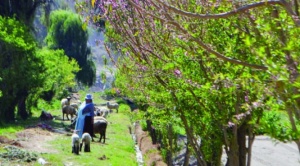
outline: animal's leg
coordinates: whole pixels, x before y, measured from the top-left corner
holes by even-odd
[[[80,143],[80,152],[82,149],[83,143]]]
[[[84,152],[90,152],[90,145],[89,144],[85,144]]]
[[[105,144],[106,135],[104,130],[103,135],[103,139],[104,139],[103,143]]]

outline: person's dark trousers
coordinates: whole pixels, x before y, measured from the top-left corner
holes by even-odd
[[[91,116],[86,116],[85,119],[83,133],[87,132],[87,134],[88,132],[91,136],[93,140],[94,133],[93,128],[93,117]]]

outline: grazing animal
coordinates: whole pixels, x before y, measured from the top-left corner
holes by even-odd
[[[94,119],[94,126],[93,124],[94,134],[95,134],[99,133],[100,135],[99,141],[100,143],[103,137],[103,143],[105,143],[106,136],[106,132],[107,124],[108,124],[106,119],[100,116],[95,116]]]
[[[72,137],[72,153],[79,155],[77,154],[79,154],[80,144],[80,138],[77,133],[77,131],[73,131],[75,132],[73,133],[71,139]]]
[[[75,108],[69,105],[65,105],[62,109],[63,118],[63,122],[64,120],[65,113],[67,118],[69,121],[69,119],[68,115],[71,115],[71,120],[72,120],[74,115],[77,115],[77,112]]]
[[[69,106],[70,104],[71,97],[69,95],[67,98],[63,98],[61,101],[61,107],[63,115],[63,121],[64,119],[64,112],[63,114],[64,110],[63,110],[65,106]]]
[[[83,143],[84,145],[84,152],[91,152],[90,147],[90,145],[92,138],[89,133],[84,133],[82,136],[82,141],[80,145],[80,152],[82,149]]]
[[[68,96],[67,98],[63,98],[61,101],[61,107],[64,108],[62,107],[66,105],[70,105],[70,103],[71,97]]]
[[[95,113],[94,111],[95,116],[103,116],[104,118],[108,118],[107,117],[109,113],[109,109],[106,107],[95,107]]]
[[[79,107],[79,105],[82,103],[80,102],[82,101],[78,100],[75,102],[70,103],[70,106],[73,106],[77,111]]]
[[[118,103],[114,103],[110,104],[111,103],[107,102],[107,107],[109,110],[116,109],[117,111],[118,114],[118,110],[119,106]]]

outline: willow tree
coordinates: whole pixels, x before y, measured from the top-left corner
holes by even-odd
[[[299,33],[299,17],[298,1],[273,0],[269,1],[256,1],[252,0],[240,2],[236,1],[179,1],[159,0],[135,1],[131,0],[119,1],[106,0],[100,7],[109,24],[106,28],[106,34],[109,41],[115,43],[120,52],[126,57],[116,65],[119,69],[120,85],[131,97],[142,96],[159,111],[166,111],[165,116],[171,115],[181,119],[181,124],[185,129],[191,147],[199,165],[220,165],[223,145],[228,157],[227,164],[233,166],[251,165],[251,146],[255,137],[256,129],[265,113],[278,111],[282,108],[290,120],[290,127],[293,132],[284,139],[295,141],[300,150],[299,133],[297,124],[299,120],[298,91],[299,87],[298,68],[299,58],[296,58],[299,51],[298,39],[295,34]],[[196,142],[199,136],[202,140],[201,145]],[[91,1],[93,6],[96,1]]]
[[[90,53],[90,49],[87,44],[88,36],[87,26],[81,19],[80,15],[74,13],[70,11],[62,10],[58,10],[51,13],[50,18],[50,24],[48,28],[48,34],[46,38],[47,44],[49,48],[54,49],[60,49],[64,50],[66,55],[71,59],[71,58],[75,59],[78,63],[81,69],[76,75],[76,79],[80,82],[86,85],[90,86],[94,84],[96,77],[96,70],[95,65],[91,58]]]

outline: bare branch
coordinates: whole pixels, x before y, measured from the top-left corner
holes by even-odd
[[[139,10],[143,11],[144,14],[149,15],[155,18],[170,24],[174,25],[179,30],[180,30],[186,35],[191,38],[191,40],[195,42],[199,45],[206,51],[214,55],[218,58],[228,62],[230,62],[234,64],[237,64],[245,66],[256,69],[263,70],[267,70],[268,68],[264,66],[253,64],[249,64],[249,63],[234,59],[227,57],[224,55],[214,50],[200,40],[190,35],[189,32],[176,22],[172,20],[170,21],[164,19],[160,17],[154,15],[148,12],[143,8],[141,7],[131,0],[129,0],[130,4],[131,4],[136,8]],[[171,19],[169,15],[169,17],[167,16],[170,20]]]
[[[251,9],[256,8],[262,6],[274,5],[276,4],[283,5],[281,1],[282,0],[274,0],[259,2],[255,3],[240,7],[235,10],[233,10],[228,12],[216,14],[200,14],[184,11],[177,8],[171,5],[165,4],[167,3],[160,1],[162,0],[156,0],[160,3],[169,9],[175,12],[175,13],[189,17],[197,18],[202,19],[214,19],[227,18],[231,16],[235,15],[239,13],[242,13]]]
[[[216,19],[227,18],[231,16],[233,16],[240,13],[243,13],[249,10],[259,7],[263,6],[278,5],[284,7],[288,14],[291,15],[292,18],[295,24],[295,25],[300,26],[300,20],[298,16],[293,10],[289,4],[284,0],[273,0],[258,2],[250,4],[243,6],[231,11],[223,13],[215,14],[200,14],[184,11],[175,7],[171,5],[165,4],[167,3],[160,1],[162,0],[156,0],[170,10],[178,14],[189,17],[203,19]]]

